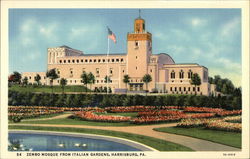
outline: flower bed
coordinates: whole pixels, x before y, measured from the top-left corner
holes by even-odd
[[[157,111],[153,111],[143,112],[139,112],[138,114],[139,118],[141,116],[172,116],[181,115],[185,114],[181,111],[164,110],[161,110]]]
[[[242,117],[240,116],[227,116],[229,117],[225,117],[223,120],[227,122],[231,122],[236,123],[234,122],[241,123],[242,121]]]
[[[201,113],[197,114],[192,114],[188,115],[190,114],[186,115],[186,118],[208,118],[215,117],[215,113]]]
[[[8,118],[11,120],[15,118],[19,118],[22,119],[27,118],[31,118],[38,117],[44,115],[48,115],[52,114],[61,113],[67,111],[79,111],[83,109],[84,108],[70,107],[56,107],[38,106],[9,106],[8,109]]]
[[[118,116],[104,115],[98,115],[96,114],[92,111],[78,111],[80,112],[76,112],[75,115],[76,116],[82,119],[91,121],[95,121],[110,122],[125,122],[130,121],[131,117]]]
[[[177,124],[177,127],[191,128],[196,127],[202,127],[200,126],[207,128],[207,129],[220,130],[226,131],[241,132],[241,124],[239,123],[230,123],[225,121],[225,119],[216,118],[210,119],[193,119],[189,118],[191,119],[182,119],[180,123]]]
[[[236,115],[240,115],[242,112],[242,110],[233,110],[231,111],[224,111],[216,113],[218,116],[223,116]]]
[[[121,106],[119,107],[107,107],[104,109],[108,112],[118,113],[133,112],[146,112],[154,110],[158,110],[173,109],[179,109],[182,107],[176,106]]]
[[[29,118],[33,117],[37,117],[42,115],[46,115],[64,112],[65,111],[75,111],[75,116],[80,118],[84,120],[96,121],[111,122],[129,122],[137,124],[155,123],[166,122],[181,121],[179,126],[188,127],[197,126],[207,124],[208,118],[229,116],[230,115],[237,115],[241,114],[241,110],[237,110],[229,111],[218,108],[193,107],[186,107],[184,108],[176,106],[137,106],[115,107],[108,107],[104,108],[92,107],[87,107],[83,108],[77,107],[56,107],[34,106],[9,106],[9,120],[13,117]],[[125,116],[107,115],[99,115],[94,113],[96,112],[108,112],[117,113],[138,112],[138,116],[134,118]],[[197,120],[201,118],[203,120]]]
[[[167,122],[171,122],[178,121],[184,117],[185,115],[184,116],[180,115],[178,116],[152,116],[148,117],[146,116],[134,118],[135,119],[131,120],[131,123],[138,124],[152,123]]]
[[[242,125],[239,123],[233,123],[225,122],[221,120],[217,120],[219,121],[214,121],[208,122],[205,126],[206,128],[216,130],[230,131],[237,132],[241,132],[242,128]]]
[[[184,110],[186,112],[199,112],[197,113],[201,112],[216,113],[224,111],[222,110],[224,109],[217,108],[213,108],[199,107],[185,107]]]
[[[118,113],[133,112],[141,112],[153,110],[155,109],[155,106],[128,106],[124,107],[107,107],[104,109],[108,112]]]

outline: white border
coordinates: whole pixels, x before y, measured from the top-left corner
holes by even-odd
[[[223,156],[223,153],[229,153],[227,152],[156,152],[146,152],[147,157],[146,155],[145,159],[150,158],[158,159],[163,158],[172,158],[170,159],[179,158],[234,158],[232,159],[241,158],[249,158],[249,2],[248,0],[230,1],[221,1],[216,1],[1,1],[1,74],[0,78],[1,86],[1,102],[0,106],[1,112],[1,158],[18,158],[15,154],[7,152],[7,133],[8,129],[7,120],[7,110],[8,100],[7,93],[8,89],[7,85],[8,69],[9,65],[8,64],[8,9],[11,8],[241,8],[242,12],[242,74],[243,108],[243,129],[242,152],[233,152],[237,155],[231,157]],[[53,157],[47,157],[51,159]],[[66,157],[67,159],[70,157]]]

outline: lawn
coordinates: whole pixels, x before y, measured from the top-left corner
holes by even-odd
[[[78,119],[62,118],[60,119],[45,120],[35,121],[22,121],[21,124],[50,124],[67,125],[84,125],[101,126],[135,126],[135,124],[131,124],[127,122],[119,122],[115,123],[103,122],[87,121],[82,120]],[[17,124],[19,123],[14,123]]]
[[[25,120],[28,119],[26,120],[31,119],[36,119],[37,120],[42,119],[55,117],[60,115],[67,114],[66,112],[61,112],[63,113],[59,113],[44,115],[42,115],[38,117],[27,118],[23,119]]]
[[[36,92],[51,93],[52,91],[51,87],[49,86],[38,86],[40,87],[36,86],[36,87],[29,85],[27,86],[13,85],[10,88],[9,86],[9,90],[13,91],[26,92]],[[82,85],[77,85],[79,86],[75,85],[77,86],[65,86],[64,91],[67,92],[85,92],[86,88],[85,90],[86,87]],[[53,92],[61,93],[62,91],[62,90],[61,86],[53,86]],[[89,88],[88,91],[89,92],[90,92]]]
[[[170,133],[187,136],[193,137],[210,141],[226,145],[238,148],[241,148],[241,141],[242,137],[241,133],[231,132],[220,131],[214,130],[209,130],[202,128],[183,128],[173,127],[170,127],[166,128],[156,128],[153,130],[163,132]]]
[[[193,151],[193,150],[187,147],[181,145],[166,141],[150,137],[128,133],[114,131],[100,130],[95,129],[75,128],[70,128],[64,127],[66,128],[50,127],[46,127],[28,126],[9,126],[9,129],[15,129],[34,130],[50,131],[65,132],[72,132],[81,133],[96,134],[101,135],[112,136],[117,137],[124,138],[138,142],[139,142],[146,145],[156,149],[160,151]]]

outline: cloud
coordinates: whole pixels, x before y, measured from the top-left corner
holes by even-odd
[[[33,61],[39,59],[41,56],[41,52],[37,51],[29,50],[31,51],[26,52],[26,54],[22,57],[21,61],[22,59],[22,62]]]
[[[162,33],[164,32],[157,31],[155,32],[153,33],[155,34],[153,34],[155,38],[160,39],[158,40],[162,40],[166,39],[166,34]]]
[[[47,38],[52,39],[50,38],[55,38],[56,36],[55,37],[55,32],[58,27],[59,26],[55,23],[50,23],[46,25],[41,25],[40,23],[40,26],[38,28],[39,32],[44,36]]]
[[[197,59],[201,56],[202,56],[202,52],[200,48],[193,48],[191,49],[192,53],[191,51],[192,54],[192,58]]]
[[[190,26],[197,27],[206,25],[207,21],[205,19],[197,18],[199,17],[194,17],[189,19],[189,23],[192,25]]]
[[[35,19],[33,18],[28,18],[24,20],[20,26],[20,33],[28,33],[32,31],[33,31],[34,27],[38,24],[35,23],[37,23]]]
[[[240,27],[241,21],[240,17],[235,17],[235,18],[228,22],[223,25],[221,29],[221,35],[225,37],[225,36],[229,36],[235,33],[239,30],[240,30]]]
[[[191,40],[189,33],[188,33],[184,31],[182,30],[184,29],[171,29],[170,32],[171,35],[172,33],[172,37],[182,41],[187,41]]]
[[[225,58],[221,57],[222,58],[218,58],[214,60],[219,63],[223,66],[225,67],[223,68],[230,70],[229,72],[241,72],[241,65],[240,63],[232,62],[234,61],[227,59],[229,58]]]
[[[83,25],[79,24],[81,25],[76,27],[71,27],[69,30],[68,36],[71,40],[81,38],[88,37],[89,40],[92,36],[93,39],[98,38],[95,36],[92,35],[97,35],[101,33],[104,30],[100,27],[103,25],[97,24],[93,25],[89,24],[91,25],[81,24]]]

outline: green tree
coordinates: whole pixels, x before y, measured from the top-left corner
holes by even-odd
[[[21,83],[21,74],[19,72],[15,71],[13,73],[13,82],[19,84]]]
[[[218,75],[216,75],[215,77],[214,75],[213,84],[217,85],[216,86],[216,91],[218,92],[222,92],[223,94],[232,95],[234,94],[235,88],[231,80],[230,80],[226,78],[222,78]]]
[[[208,77],[208,80],[210,84],[214,84],[214,80],[213,82],[214,79],[212,77]]]
[[[60,83],[62,90],[63,95],[64,93],[64,89],[67,84],[67,79],[63,78],[61,78]]]
[[[37,83],[38,86],[40,84],[41,76],[39,74],[36,74],[36,76],[34,78]]]
[[[123,82],[125,83],[126,87],[126,94],[127,92],[127,86],[130,81],[128,80],[130,79],[129,75],[124,75]]]
[[[191,78],[190,84],[195,86],[195,96],[197,94],[197,90],[196,87],[200,85],[201,85],[201,81],[200,76],[196,73],[194,73]]]
[[[28,84],[28,78],[26,77],[24,77],[22,81],[23,86],[27,86]]]
[[[110,77],[106,75],[104,78],[104,83],[111,83],[111,78]],[[104,88],[106,93],[108,93],[108,88],[106,86],[106,90],[104,86]]]
[[[46,73],[46,77],[50,79],[50,83],[52,90],[52,95],[53,93],[53,81],[58,78],[59,78],[59,75],[57,73],[55,67],[54,69],[48,70]]]
[[[83,72],[81,76],[82,82],[85,86],[85,90],[87,93],[87,85],[89,82],[88,74],[85,72]]]
[[[146,94],[147,96],[148,88],[148,83],[152,81],[152,79],[151,75],[147,74],[145,74],[142,79],[142,80],[146,85]]]
[[[95,76],[90,72],[88,75],[88,79],[90,86],[90,90],[92,90],[92,84],[96,83],[95,82]]]

